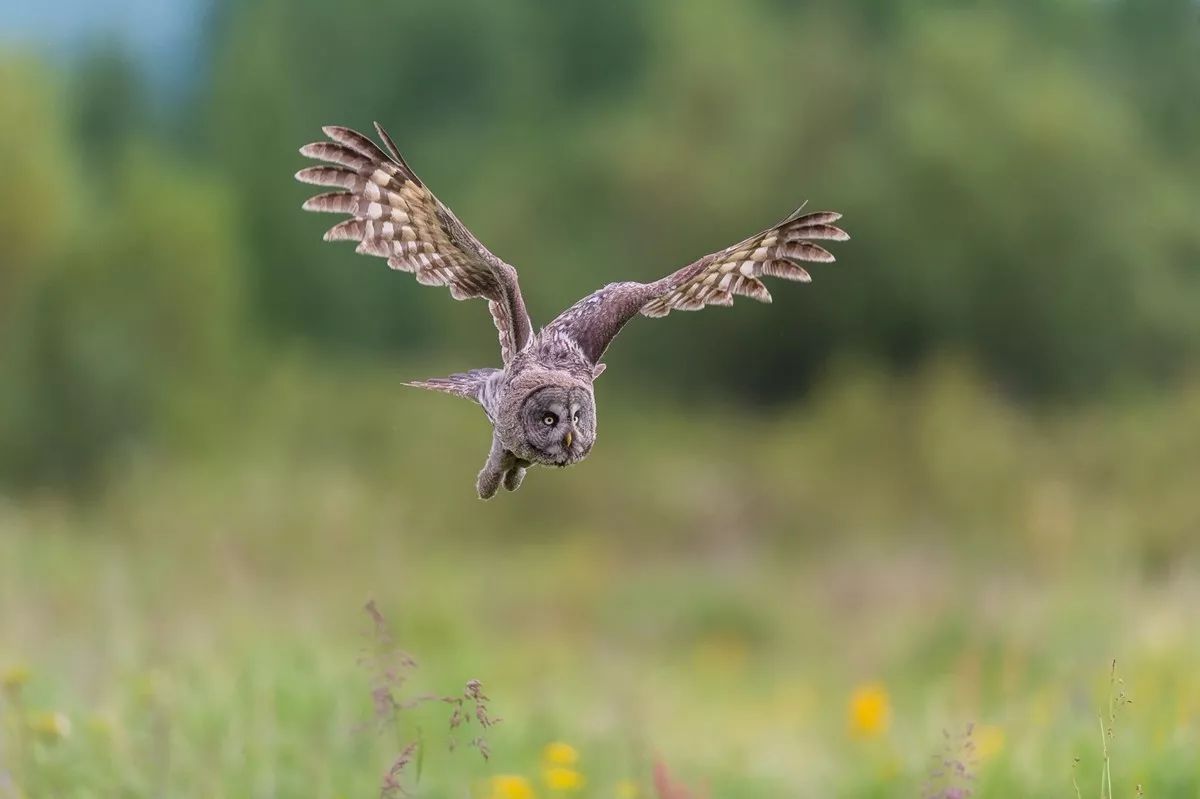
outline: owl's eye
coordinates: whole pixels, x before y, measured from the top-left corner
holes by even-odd
[[[580,423],[578,422],[580,417],[578,412],[575,412],[572,417],[572,422],[576,424]]]
[[[552,426],[556,424],[558,420],[557,416],[551,413],[547,413],[543,418],[543,423],[547,426]]]

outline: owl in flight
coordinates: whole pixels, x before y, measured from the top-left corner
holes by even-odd
[[[831,262],[835,258],[814,240],[845,241],[849,236],[835,224],[841,215],[833,212],[795,213],[768,229],[650,283],[612,282],[575,303],[535,333],[520,291],[516,269],[490,252],[411,170],[386,132],[375,124],[386,153],[365,135],[341,126],[322,128],[329,140],[303,146],[300,154],[325,163],[300,170],[295,176],[301,182],[339,189],[307,199],[303,209],[349,215],[326,232],[324,239],[356,241],[357,252],[383,257],[392,269],[413,273],[422,285],[447,286],[453,299],[484,298],[499,334],[503,368],[484,368],[407,384],[468,398],[480,404],[493,426],[491,450],[476,482],[479,498],[491,499],[501,484],[510,491],[518,489],[530,464],[567,466],[585,459],[595,443],[597,423],[593,382],[605,368],[600,358],[619,331],[636,314],[657,318],[675,310],[698,310],[708,305],[731,305],[736,294],[769,303],[772,297],[760,279],[763,275],[808,283],[810,275],[798,262]]]

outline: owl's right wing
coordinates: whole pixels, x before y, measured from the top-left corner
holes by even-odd
[[[390,268],[413,273],[422,285],[447,285],[454,299],[486,298],[499,336],[503,360],[506,364],[528,344],[532,334],[531,323],[519,288],[516,270],[490,252],[421,181],[402,158],[388,134],[376,122],[376,129],[388,150],[386,154],[369,138],[346,127],[330,126],[322,128],[329,140],[303,146],[300,154],[327,163],[302,169],[294,176],[301,182],[342,189],[310,198],[303,205],[304,210],[347,214],[351,217],[340,222],[325,233],[324,240],[351,240],[359,243],[355,251],[386,258]]]
[[[699,310],[710,305],[731,305],[735,295],[746,296],[764,303],[771,303],[771,295],[760,278],[768,276],[808,283],[810,274],[797,262],[831,262],[835,257],[813,240],[847,241],[849,235],[834,225],[842,216],[834,212],[802,213],[799,209],[783,221],[736,244],[702,258],[653,283],[628,282],[611,284],[582,299],[547,326],[547,332],[572,339],[595,364],[625,323],[638,313],[651,317],[665,316],[672,310]]]

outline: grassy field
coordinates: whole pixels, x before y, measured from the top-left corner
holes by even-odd
[[[1118,796],[1200,796],[1200,583],[1195,568],[1200,462],[1200,391],[1062,414],[1030,414],[999,401],[963,370],[947,365],[904,384],[848,368],[802,406],[733,419],[719,408],[631,407],[637,389],[600,381],[601,438],[588,464],[558,473],[533,472],[521,492],[481,504],[470,493],[487,438],[477,410],[440,397],[403,393],[395,381],[346,373],[319,380],[288,369],[267,378],[196,457],[130,452],[103,493],[84,501],[37,495],[0,503],[0,797],[362,797],[379,795],[384,773],[411,740],[423,745],[400,779],[413,796],[492,799],[652,797],[652,765],[661,758],[679,780],[717,797],[954,796],[953,787],[929,778],[943,760],[964,762],[975,797],[1075,797]],[[477,722],[449,731],[452,704],[428,701],[381,726],[371,700],[379,641],[364,605],[374,599],[398,645],[416,660],[396,696],[461,696],[470,680],[480,680],[497,723],[485,731],[488,760],[473,745]],[[1102,725],[1110,758],[1111,788],[1103,787]]]

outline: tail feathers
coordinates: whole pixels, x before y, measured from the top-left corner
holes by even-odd
[[[502,371],[494,368],[480,368],[439,378],[432,378],[424,380],[407,382],[405,385],[451,394],[469,399],[484,404],[482,395],[485,387],[492,376]]]

